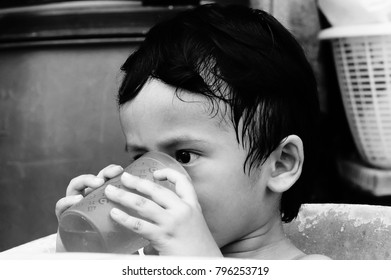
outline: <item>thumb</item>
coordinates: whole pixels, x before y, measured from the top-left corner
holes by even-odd
[[[148,244],[145,248],[144,246],[144,250],[143,250],[145,255],[159,255],[159,252],[153,248],[151,244]]]

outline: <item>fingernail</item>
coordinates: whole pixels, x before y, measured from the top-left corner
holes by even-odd
[[[115,167],[122,171],[124,170],[122,166],[118,165]]]
[[[111,214],[115,216],[117,216],[121,215],[121,211],[119,209],[115,208],[114,208],[112,209],[111,210]]]
[[[129,179],[133,177],[133,175],[129,174],[131,173],[125,172],[122,174],[122,177],[125,179]]]
[[[106,192],[110,192],[111,193],[116,191],[116,187],[114,187],[114,186],[110,184],[106,186]]]
[[[95,179],[96,183],[104,184],[103,183],[105,182],[103,178],[96,177]]]

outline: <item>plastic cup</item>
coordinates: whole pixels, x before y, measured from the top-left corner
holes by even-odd
[[[68,209],[60,216],[59,223],[59,235],[66,251],[71,252],[96,252],[119,253],[133,253],[148,244],[148,241],[144,239],[138,234],[118,224],[111,218],[109,214],[112,208],[116,207],[135,217],[140,217],[136,212],[130,209],[126,209],[121,206],[109,200],[105,195],[104,191],[107,185],[110,184],[145,197],[146,196],[136,191],[128,189],[121,185],[120,175],[109,180],[103,185],[86,196],[78,203]],[[188,176],[184,168],[174,159],[166,154],[158,152],[150,152],[145,154],[127,167],[124,171],[139,177],[154,181],[152,174],[155,170],[166,168],[171,168],[180,172]],[[168,188],[174,191],[174,185],[167,181],[157,181],[158,184]]]

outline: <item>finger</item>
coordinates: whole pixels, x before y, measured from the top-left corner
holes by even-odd
[[[143,253],[144,251],[144,255],[157,255],[160,253],[156,250],[155,250],[151,244],[148,244],[145,248],[144,246]]]
[[[97,177],[100,178],[107,180],[115,177],[119,175],[123,172],[123,168],[119,165],[112,164],[104,168],[98,173]]]
[[[140,216],[156,223],[160,223],[161,219],[164,215],[164,209],[153,201],[144,197],[116,187],[111,185],[108,185],[105,190],[105,194],[110,200],[119,204],[125,207],[125,208],[129,208],[135,210]]]
[[[90,188],[95,189],[100,186],[105,182],[102,178],[99,178],[94,175],[90,174],[85,174],[87,175],[81,175],[72,179],[69,184],[66,191],[66,196],[74,195],[83,194],[86,188]]]
[[[181,199],[172,191],[158,184],[148,180],[137,177],[126,172],[124,172],[121,177],[121,181],[123,185],[127,188],[136,190],[141,193],[151,198],[156,203],[164,208],[169,208],[171,204],[178,203]]]
[[[160,228],[158,226],[139,218],[133,217],[120,210],[117,208],[113,208],[110,212],[110,214],[111,218],[119,224],[134,232],[139,234],[144,238],[148,240],[154,240],[159,232],[160,232]]]
[[[187,176],[173,169],[166,168],[155,171],[153,175],[156,180],[167,180],[175,185],[175,190],[178,196],[185,201],[189,203],[198,202],[197,195],[194,188],[192,184]]]
[[[82,199],[83,199],[83,196],[79,194],[79,195],[68,196],[61,199],[56,203],[55,210],[56,215],[58,219],[64,211],[73,205],[77,203]]]
[[[85,188],[83,193],[81,194],[85,197],[86,196],[94,190],[97,188],[92,188],[88,187],[86,188]]]

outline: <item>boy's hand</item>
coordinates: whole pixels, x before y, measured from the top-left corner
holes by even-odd
[[[109,199],[122,205],[127,208],[135,210],[143,219],[133,217],[118,209],[114,208],[111,212],[111,216],[115,221],[129,229],[139,234],[151,242],[151,246],[162,255],[212,256],[213,257],[221,257],[222,255],[206,223],[193,186],[186,176],[172,169],[164,169],[153,172],[155,180],[167,180],[174,184],[176,193],[153,182],[125,173],[120,177],[125,188],[134,189],[146,195],[149,199],[133,193],[115,187],[110,185],[106,188],[106,194]]]
[[[69,184],[66,191],[66,196],[58,201],[56,205],[55,212],[58,220],[63,212],[71,206],[78,202],[86,195],[95,189],[101,186],[108,180],[119,175],[123,170],[122,166],[112,164],[106,167],[99,172],[97,176],[91,174],[81,175],[72,179]]]

